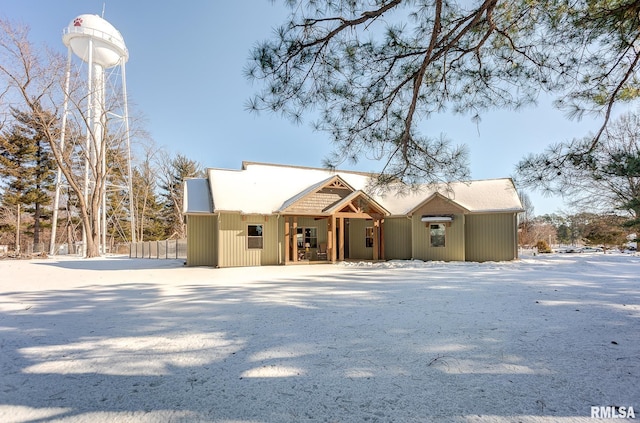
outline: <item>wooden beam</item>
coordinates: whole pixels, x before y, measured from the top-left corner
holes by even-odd
[[[327,258],[332,261],[335,261],[333,257],[333,239],[334,229],[336,226],[336,220],[332,215],[331,219],[327,219]]]
[[[376,261],[379,259],[379,241],[378,236],[379,224],[379,220],[375,219],[373,223],[373,260]]]
[[[293,257],[292,258],[294,262],[298,262],[298,257],[297,236],[297,217],[293,217],[292,239],[292,253]]]
[[[359,208],[351,202],[347,204],[347,208],[348,206],[352,211],[354,213],[359,213],[361,212],[360,208]]]
[[[331,262],[335,262],[337,258],[336,251],[336,246],[337,224],[335,215],[331,215],[330,225],[332,229],[329,235],[328,242],[329,257],[331,257]]]
[[[372,220],[372,218],[369,214],[363,213],[359,213],[341,212],[337,212],[336,214],[335,212],[335,217],[346,218],[365,219]]]
[[[385,260],[385,253],[384,234],[384,219],[380,219],[380,258],[381,260]]]
[[[286,264],[290,261],[291,257],[291,248],[290,225],[290,220],[288,216],[284,216],[284,225],[285,253],[285,264]]]
[[[344,246],[345,242],[345,232],[344,217],[339,217],[339,222],[340,230],[339,228],[340,233],[338,249],[339,251],[339,259],[340,261],[344,261],[345,257]]]

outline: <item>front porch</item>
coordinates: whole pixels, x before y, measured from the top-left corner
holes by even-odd
[[[287,201],[278,212],[284,219],[284,263],[335,262],[351,258],[379,260],[384,258],[384,239],[383,218],[390,213],[362,191],[354,189],[337,175],[312,186]]]
[[[375,261],[384,260],[384,231],[382,216],[359,213],[343,213],[349,217],[337,213],[330,216],[319,216],[315,217],[303,216],[284,216],[285,264],[335,263],[336,261],[355,260],[371,260]]]

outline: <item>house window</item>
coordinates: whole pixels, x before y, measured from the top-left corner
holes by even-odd
[[[263,249],[263,224],[249,224],[247,227],[247,249]]]
[[[373,227],[366,227],[365,230],[365,247],[368,248],[373,248],[374,240],[374,236]]]
[[[306,248],[306,247],[313,248],[318,248],[317,228],[313,227],[298,227],[297,230],[297,245],[299,249]]]
[[[431,247],[445,247],[445,224],[430,224],[430,243]]]

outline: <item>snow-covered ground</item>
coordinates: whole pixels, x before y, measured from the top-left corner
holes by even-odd
[[[0,422],[195,422],[562,422],[591,422],[591,407],[631,407],[640,420],[640,256],[601,254],[543,255],[505,263],[446,263],[398,262],[225,269],[185,268],[181,261],[135,260],[119,257],[85,260],[75,258],[0,262]]]

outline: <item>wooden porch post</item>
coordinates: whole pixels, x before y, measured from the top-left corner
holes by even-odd
[[[331,230],[329,234],[328,243],[328,248],[330,252],[330,258],[331,262],[335,262],[337,258],[336,251],[336,238],[337,232],[336,219],[335,215],[332,215],[330,220]]]
[[[334,228],[335,224],[333,216],[331,218],[327,220],[327,258],[331,260],[332,255],[333,237]]]
[[[290,220],[288,216],[284,216],[284,234],[285,244],[284,242],[285,248],[285,266],[290,260],[291,248],[290,225]]]
[[[293,244],[292,248],[293,260],[294,262],[298,262],[298,256],[297,235],[297,218],[295,215],[293,218],[292,239],[292,244]]]
[[[344,217],[339,217],[339,222],[340,230],[339,228],[340,233],[338,249],[339,251],[339,259],[340,261],[344,261],[345,257],[344,250],[345,236]]]
[[[379,228],[379,219],[375,218],[374,217],[373,224],[373,260],[376,261],[379,259],[379,238],[378,234]]]
[[[380,258],[381,260],[385,260],[385,256],[384,237],[384,219],[380,219],[379,221],[380,233]]]

